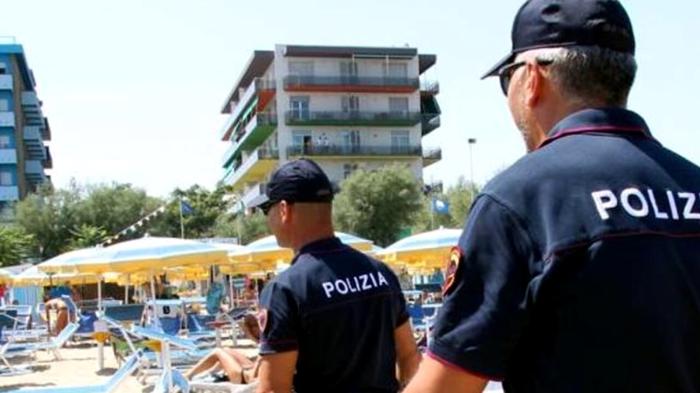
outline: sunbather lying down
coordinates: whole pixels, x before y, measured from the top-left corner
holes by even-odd
[[[243,384],[250,383],[257,379],[260,360],[259,355],[252,359],[248,358],[240,352],[230,348],[217,348],[201,359],[193,368],[186,372],[184,376],[190,381],[196,376],[205,371],[212,373],[222,370],[229,382]],[[256,316],[247,313],[243,318],[241,326],[246,336],[258,343],[260,338],[260,331]]]

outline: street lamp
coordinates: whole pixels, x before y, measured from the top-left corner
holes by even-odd
[[[477,141],[476,138],[468,138],[469,153],[470,167],[470,193],[471,199],[470,203],[473,203],[474,199],[474,191],[475,187],[474,182],[474,176],[473,157],[472,146],[476,144]]]

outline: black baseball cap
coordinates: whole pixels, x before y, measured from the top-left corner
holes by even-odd
[[[582,46],[596,46],[634,55],[635,51],[635,41],[631,22],[628,15],[620,2],[616,0],[528,0],[520,9],[514,21],[512,29],[512,51],[487,72],[481,79],[497,75],[502,67],[513,62],[519,53],[534,49],[553,47]]]
[[[327,203],[333,202],[334,190],[331,183],[326,175],[317,163],[309,159],[302,158],[297,160],[291,161],[281,166],[273,172],[268,183],[267,183],[264,196],[253,203],[248,207],[258,207],[265,211],[268,208],[274,204],[283,200],[290,202],[304,202]]]

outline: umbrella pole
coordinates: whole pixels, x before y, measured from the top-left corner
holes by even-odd
[[[235,306],[235,297],[233,283],[233,279],[232,275],[228,275],[229,290],[230,300],[230,307],[232,310]]]
[[[102,279],[101,275],[99,275],[97,276],[98,280],[98,288],[97,286],[98,292],[98,306],[97,308],[100,313],[102,312]]]
[[[152,305],[153,319],[156,327],[160,326],[158,317],[157,313],[156,302],[155,281],[154,277],[154,273],[155,272],[151,271],[150,278],[150,283],[152,295]]]
[[[127,274],[127,278],[125,288],[124,304],[129,304],[128,294],[129,292],[129,288],[130,274]]]

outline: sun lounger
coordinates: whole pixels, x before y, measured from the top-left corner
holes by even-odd
[[[107,382],[103,384],[83,386],[65,387],[47,387],[12,390],[11,393],[113,393],[119,386],[138,366],[141,359],[142,353],[139,351],[132,355],[121,367]]]
[[[44,350],[52,353],[55,360],[62,360],[60,352],[60,348],[67,343],[70,338],[75,334],[79,327],[78,323],[69,323],[59,334],[58,336],[51,338],[47,342],[23,344],[19,344],[9,343],[5,356],[17,353],[29,351],[33,353]]]

